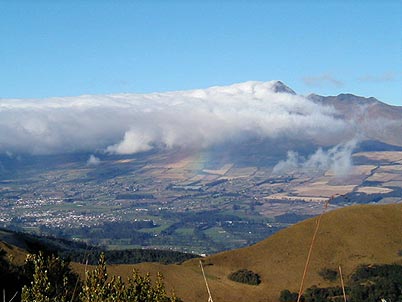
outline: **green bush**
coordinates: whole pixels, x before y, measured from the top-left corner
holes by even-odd
[[[395,301],[402,302],[402,265],[392,264],[385,264],[383,265],[366,265],[358,267],[350,277],[346,285],[345,292],[349,302],[377,302],[384,298],[388,301]],[[344,302],[342,288],[336,287],[321,288],[314,286],[305,290],[303,294],[305,302]],[[292,294],[287,290],[282,290],[280,297],[280,302],[292,301]],[[332,276],[331,270],[323,270],[325,276]]]
[[[335,287],[321,288],[314,286],[312,287],[307,289],[304,294],[305,302],[343,302],[344,300],[342,296],[343,295],[342,288],[340,287]]]
[[[249,270],[245,269],[241,269],[237,271],[230,274],[229,274],[228,278],[233,281],[241,283],[243,283],[251,285],[257,285],[261,283],[260,276],[257,274]]]
[[[102,254],[97,265],[94,270],[86,272],[85,279],[81,283],[77,280],[76,275],[71,272],[67,263],[55,256],[46,257],[42,254],[37,255],[28,255],[27,262],[32,268],[33,276],[31,284],[23,287],[22,294],[22,302],[89,302],[176,302],[181,301],[172,294],[172,298],[168,296],[165,289],[162,275],[158,274],[155,282],[152,282],[149,274],[142,276],[138,271],[134,270],[132,275],[126,283],[119,277],[108,277],[106,266],[105,256]]]
[[[334,270],[327,268],[323,268],[319,273],[319,274],[324,280],[329,281],[335,281],[338,277],[338,272],[335,270]]]
[[[298,297],[298,293],[294,292],[290,292],[290,291],[286,289],[286,290],[281,291],[280,296],[280,302],[293,302],[297,301]],[[304,297],[301,297],[301,301],[303,302],[304,301]]]
[[[402,301],[402,265],[392,264],[390,265],[378,265],[360,266],[353,274],[350,278],[349,284],[351,291],[349,300],[352,302],[357,302],[361,301],[374,302],[381,301],[381,297],[391,301]]]
[[[41,252],[39,255],[31,254],[27,256],[26,264],[24,268],[27,275],[28,274],[32,273],[32,280],[29,286],[27,285],[23,287],[21,301],[24,302],[29,302],[33,301],[38,302],[61,302],[74,301],[74,295],[75,285],[78,284],[78,276],[72,272],[69,267],[69,263],[58,257],[52,256],[45,257]]]

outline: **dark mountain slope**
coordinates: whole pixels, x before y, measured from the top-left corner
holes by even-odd
[[[337,96],[320,96],[315,94],[311,94],[307,98],[315,102],[334,107],[339,113],[339,117],[348,121],[351,125],[351,134],[359,134],[363,140],[376,140],[391,145],[402,146],[402,137],[401,133],[402,127],[402,107],[389,105],[382,102],[373,97],[366,98],[350,94],[340,94]]]

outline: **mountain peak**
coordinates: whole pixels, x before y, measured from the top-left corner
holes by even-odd
[[[261,89],[265,89],[275,93],[286,93],[294,95],[296,95],[296,92],[286,85],[281,81],[277,80],[274,80],[265,82],[257,81],[250,81],[234,84],[227,87],[234,87],[239,88],[243,90],[255,90],[256,88]]]
[[[260,94],[258,95],[269,93],[267,94],[276,93],[284,93],[294,95],[297,93],[287,86],[282,82],[277,80],[273,80],[264,82],[260,81],[249,81],[237,83],[225,86],[213,86],[205,89],[201,89],[190,91],[191,93],[196,92],[197,94],[205,92],[221,93],[242,94]]]
[[[282,82],[280,81],[275,81],[272,86],[272,90],[277,93],[286,93],[294,95],[296,95],[296,92]]]

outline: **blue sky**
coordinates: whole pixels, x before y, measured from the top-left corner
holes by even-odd
[[[73,1],[14,1],[0,0],[0,98],[41,98],[55,96],[72,96],[86,94],[107,94],[123,92],[141,93],[202,88],[252,80],[264,81],[281,80],[300,94],[316,93],[326,95],[334,95],[345,92],[366,96],[374,96],[387,103],[402,105],[402,3],[398,1],[245,1]]]

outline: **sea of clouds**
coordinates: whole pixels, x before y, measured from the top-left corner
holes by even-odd
[[[88,95],[74,97],[65,97],[42,99],[0,99],[0,154],[49,154],[83,152],[113,154],[132,154],[158,148],[183,148],[200,149],[250,136],[271,139],[283,137],[334,145],[344,143],[344,135],[349,127],[344,120],[337,118],[337,112],[333,107],[321,105],[294,93],[280,82],[257,82],[253,81],[227,86],[218,86],[205,89],[159,93],[143,94]],[[319,167],[337,165],[338,153],[345,154],[343,146],[327,151],[320,150],[302,165],[296,155],[290,152],[287,160],[278,164],[277,171],[284,170],[291,166],[299,168],[308,165],[314,158],[321,157]],[[99,162],[93,157],[88,160],[88,165],[95,165]]]
[[[336,112],[332,107],[322,106],[295,94],[274,92],[278,82],[247,82],[228,86],[186,91],[144,94],[86,95],[74,97],[39,99],[0,99],[0,152],[39,154],[64,153],[84,151],[123,154],[130,154],[149,150],[157,146],[166,148],[179,147],[204,148],[216,143],[221,143],[226,140],[251,134],[261,137],[274,138],[285,135],[308,139],[318,139],[328,137],[338,137],[345,127],[345,122],[335,117]]]

